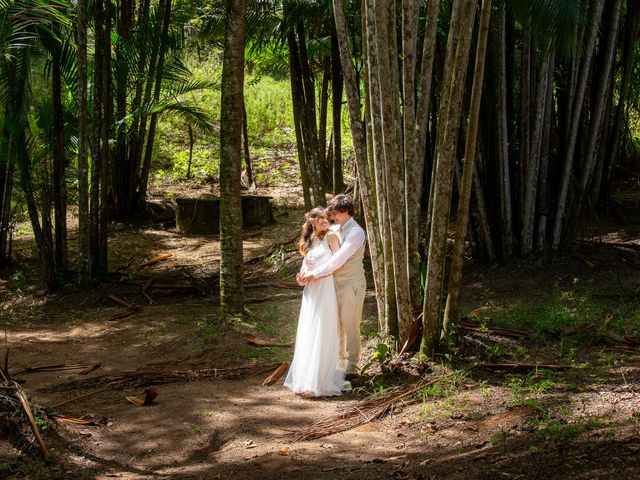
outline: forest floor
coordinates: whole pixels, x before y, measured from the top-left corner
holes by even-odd
[[[305,399],[294,395],[279,382],[270,387],[261,384],[278,363],[290,359],[292,347],[259,347],[246,343],[246,333],[277,343],[293,342],[301,293],[292,280],[301,260],[294,250],[302,211],[294,193],[276,198],[276,223],[244,233],[248,315],[242,319],[220,319],[216,284],[220,238],[179,234],[168,222],[113,226],[109,242],[113,279],[85,292],[68,287],[47,295],[33,287],[33,241],[27,237],[16,239],[16,269],[0,273],[0,309],[11,371],[34,403],[45,408],[86,393],[90,395],[49,410],[39,421],[54,462],[38,462],[38,449],[21,454],[16,436],[0,426],[0,478],[129,479],[238,479],[261,478],[367,479],[372,478],[417,479],[575,478],[602,479],[640,478],[640,346],[640,236],[638,221],[604,221],[592,227],[560,258],[494,266],[470,265],[466,272],[462,299],[467,318],[483,325],[478,331],[462,330],[458,348],[437,363],[395,358],[369,368],[351,393],[335,398]],[[416,401],[399,402],[388,414],[345,431],[312,440],[295,441],[292,432],[365,401],[384,397],[396,387],[443,376],[443,380],[421,389]],[[361,365],[367,364],[378,344],[375,299],[370,281],[362,330],[365,344]],[[539,369],[512,372],[472,367],[486,363],[561,364],[569,367],[559,371]],[[100,365],[85,375],[80,370],[25,372],[41,365]],[[138,384],[100,386],[101,375],[138,375]],[[150,385],[158,396],[148,407],[128,403],[126,396],[143,397]],[[140,308],[130,316],[109,320],[125,309],[108,298],[112,295]],[[503,337],[485,328],[500,325],[527,333],[521,338]],[[85,426],[54,417],[53,413],[92,421]],[[145,268],[142,262],[165,253],[172,256]],[[142,380],[155,377],[153,386]]]

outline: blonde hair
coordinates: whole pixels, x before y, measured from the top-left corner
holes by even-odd
[[[305,221],[302,227],[300,239],[298,245],[299,252],[305,257],[311,247],[314,238],[323,239],[325,234],[323,233],[319,236],[315,234],[314,226],[318,219],[326,215],[325,208],[317,207],[305,214]]]

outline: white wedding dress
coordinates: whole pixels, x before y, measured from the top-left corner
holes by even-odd
[[[349,383],[344,381],[345,371],[338,368],[338,310],[333,276],[330,275],[316,280],[304,288],[296,338],[294,356],[284,385],[296,393],[304,393],[319,396],[340,395],[342,390],[350,389]],[[301,271],[311,271],[331,258],[332,252],[325,237],[323,241],[314,241],[303,262]]]

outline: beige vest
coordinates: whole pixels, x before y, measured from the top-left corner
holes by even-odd
[[[366,284],[363,262],[365,247],[363,243],[353,254],[345,263],[345,264],[333,273],[335,283],[343,285],[347,284],[358,283]],[[344,227],[340,233],[341,237],[345,235],[348,230],[357,226],[357,223],[351,221],[351,224]]]

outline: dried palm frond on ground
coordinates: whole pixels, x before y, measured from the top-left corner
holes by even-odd
[[[49,458],[49,453],[44,443],[36,420],[42,421],[47,419],[47,413],[40,407],[30,402],[18,383],[10,381],[0,382],[0,432],[1,436],[10,440],[14,447],[22,451],[28,451],[37,446],[45,460]]]
[[[429,380],[425,378],[416,383],[404,386],[398,386],[386,390],[382,396],[378,394],[372,395],[354,405],[349,407],[330,417],[326,418],[300,429],[290,432],[292,437],[293,441],[300,441],[316,439],[355,428],[363,424],[368,423],[383,416],[394,409],[398,404],[409,405],[420,401],[419,392],[426,387],[438,383],[455,375],[460,375],[460,372],[454,372]]]
[[[176,370],[151,372],[144,372],[138,371],[104,375],[86,379],[71,381],[41,390],[47,392],[59,392],[101,387],[126,388],[173,383],[218,379],[237,379],[259,374],[275,369],[280,364],[274,363],[266,365],[254,365],[226,368],[210,368],[180,371]]]

